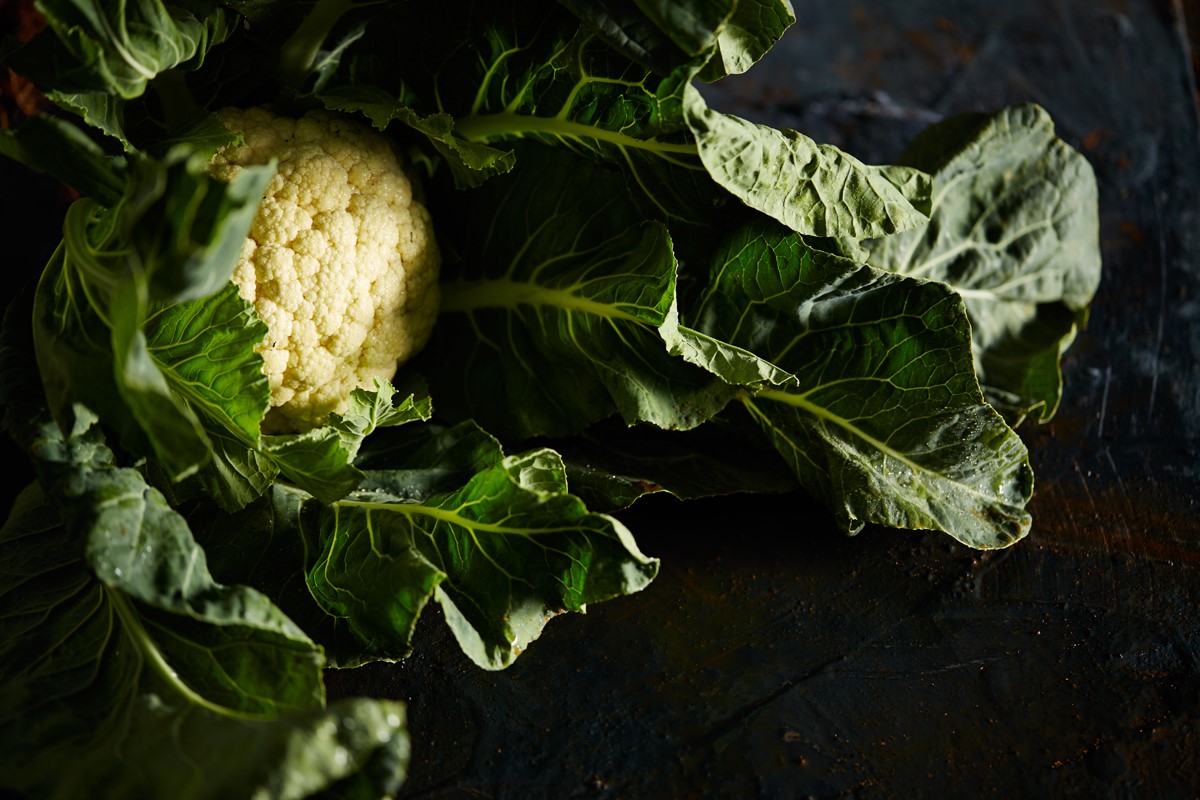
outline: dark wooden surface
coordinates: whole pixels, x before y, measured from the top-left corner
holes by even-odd
[[[487,674],[466,663],[435,614],[422,621],[412,660],[331,676],[333,692],[366,691],[410,702],[414,763],[405,796],[422,798],[937,797],[943,796],[1192,798],[1200,795],[1200,527],[1196,503],[1200,462],[1200,130],[1183,4],[1161,0],[866,0],[850,3],[797,0],[798,25],[751,75],[709,94],[714,106],[799,129],[877,163],[896,157],[910,134],[946,114],[1035,100],[1052,112],[1062,136],[1087,153],[1099,177],[1105,274],[1089,327],[1066,358],[1067,397],[1051,424],[1024,429],[1038,475],[1032,536],[1007,551],[977,554],[939,535],[870,530],[851,540],[836,534],[824,514],[800,497],[683,503],[651,497],[624,516],[648,552],[663,558],[662,575],[644,593],[595,607],[586,615],[556,619],[510,670]]]

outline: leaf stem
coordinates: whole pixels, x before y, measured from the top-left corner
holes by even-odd
[[[298,27],[282,45],[278,69],[281,83],[288,88],[299,89],[312,71],[317,55],[333,27],[342,16],[357,5],[353,0],[317,0],[314,6]]]
[[[564,140],[589,139],[613,145],[622,149],[645,150],[661,154],[687,155],[694,156],[699,153],[695,142],[665,142],[655,139],[641,139],[622,133],[557,117],[547,117],[507,112],[480,115],[472,114],[459,118],[455,124],[455,132],[469,141],[488,142],[497,139],[520,138],[526,135],[542,135]]]
[[[642,322],[639,317],[624,310],[617,304],[602,303],[579,295],[566,288],[550,287],[504,278],[473,281],[453,281],[442,285],[442,297],[439,313],[460,312],[468,313],[485,308],[515,308],[522,305],[555,307],[570,312],[578,312],[606,318]]]
[[[193,98],[182,72],[176,68],[160,73],[150,84],[161,103],[164,121],[168,132],[177,133],[190,124],[198,115],[200,110]]]
[[[156,674],[188,702],[218,715],[248,721],[266,721],[275,719],[276,715],[238,711],[209,700],[190,687],[169,664],[143,625],[140,616],[122,590],[105,586],[105,591],[125,629],[138,651],[142,653]]]

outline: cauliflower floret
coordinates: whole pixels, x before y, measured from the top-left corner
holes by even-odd
[[[246,166],[278,161],[232,279],[270,329],[259,349],[271,387],[271,408],[262,426],[265,432],[304,431],[322,423],[331,412],[344,412],[352,388],[373,386],[373,378],[392,379],[399,364],[414,355],[428,340],[437,314],[439,256],[428,210],[413,198],[413,186],[388,141],[371,129],[330,113],[315,112],[298,119],[280,117],[260,108],[222,110],[218,115],[227,127],[242,134],[245,144],[218,152],[209,167],[215,176],[229,181]]]

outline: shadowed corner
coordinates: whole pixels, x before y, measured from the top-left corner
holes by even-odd
[[[27,284],[37,278],[61,235],[62,220],[67,206],[76,195],[70,188],[52,179],[34,172],[10,159],[1,159],[0,164],[0,186],[6,187],[0,194],[0,224],[5,232],[0,258],[5,278],[0,283],[0,315],[7,312],[10,303]],[[6,68],[0,67],[0,135],[48,107],[49,103],[33,84]],[[0,493],[0,524],[6,519],[16,496],[33,477],[33,469],[25,453],[7,434],[0,437],[0,462],[6,477]],[[45,20],[30,0],[14,0],[0,5],[0,37],[25,42],[45,26]],[[7,800],[8,794],[0,790],[0,800]]]

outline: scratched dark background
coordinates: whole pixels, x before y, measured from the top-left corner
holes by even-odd
[[[407,663],[333,675],[330,688],[403,698],[410,703],[414,761],[407,798],[913,797],[934,796],[1189,798],[1200,796],[1200,527],[1197,503],[1200,456],[1200,135],[1187,22],[1200,23],[1200,9],[1165,0],[874,0],[849,3],[797,0],[798,24],[750,75],[708,94],[715,106],[800,130],[877,163],[894,159],[913,132],[947,114],[1034,100],[1050,110],[1062,136],[1087,154],[1099,177],[1105,274],[1088,329],[1067,356],[1065,401],[1052,423],[1024,430],[1038,474],[1032,535],[1011,549],[989,554],[970,551],[939,535],[870,530],[853,539],[839,536],[823,513],[801,498],[731,499],[686,505],[654,496],[624,516],[647,551],[662,558],[662,575],[642,594],[595,607],[585,616],[556,619],[511,669],[484,673],[467,663],[436,617],[421,621],[417,654]]]

